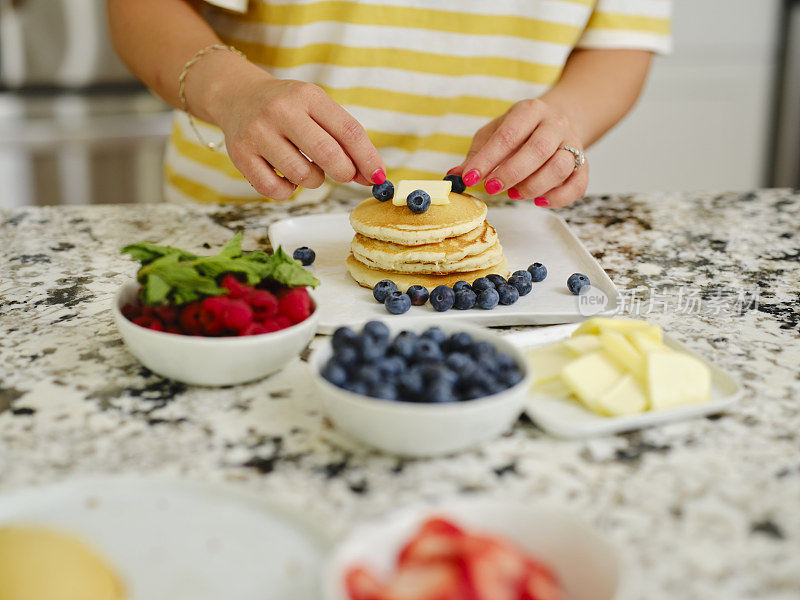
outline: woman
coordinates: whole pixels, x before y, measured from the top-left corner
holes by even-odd
[[[171,105],[189,112],[176,114],[165,167],[168,200],[223,201],[285,200],[302,194],[320,197],[331,192],[326,180],[340,187],[381,183],[384,179],[441,178],[444,172],[461,174],[469,187],[482,183],[486,193],[558,208],[582,197],[589,181],[583,151],[628,113],[642,89],[653,53],[669,51],[670,0],[377,0],[362,3],[355,0],[107,0],[112,34],[118,53],[141,80]]]

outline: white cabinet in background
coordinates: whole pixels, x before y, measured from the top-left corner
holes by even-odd
[[[745,190],[764,186],[770,144],[772,109],[781,0],[673,0],[674,53],[655,58],[647,86],[638,104],[626,119],[588,152],[591,169],[589,194],[660,190]]]

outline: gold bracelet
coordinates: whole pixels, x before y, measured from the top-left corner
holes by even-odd
[[[205,55],[215,50],[224,50],[233,52],[246,60],[246,56],[239,50],[233,46],[218,44],[214,44],[199,50],[184,66],[178,78],[179,84],[178,94],[182,110],[187,114],[190,125],[199,141],[210,150],[218,150],[224,145],[224,141],[220,143],[206,142],[200,133],[196,125],[193,117],[188,107],[185,95],[185,80],[190,68]]]

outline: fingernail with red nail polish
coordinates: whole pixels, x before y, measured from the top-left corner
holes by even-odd
[[[385,173],[382,169],[378,169],[371,175],[371,180],[374,184],[379,185],[386,181],[386,177]]]
[[[535,206],[544,207],[549,206],[549,203],[546,198],[542,197],[537,197],[534,201]]]
[[[473,169],[468,172],[462,176],[462,179],[466,185],[470,187],[476,184],[480,180],[480,176],[479,172]]]
[[[495,194],[501,191],[504,185],[497,179],[489,179],[485,184],[485,188],[488,194]]]
[[[510,199],[516,200],[520,200],[522,199],[522,195],[516,188],[512,187],[508,189],[507,194]]]

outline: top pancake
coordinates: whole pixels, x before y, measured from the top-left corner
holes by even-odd
[[[472,196],[450,192],[450,204],[442,205],[432,205],[425,213],[415,214],[406,206],[394,206],[390,201],[381,202],[374,198],[369,198],[358,205],[350,214],[350,223],[356,232],[370,238],[405,245],[416,245],[439,242],[447,238],[461,235],[477,228],[486,219],[487,207],[482,201]]]

